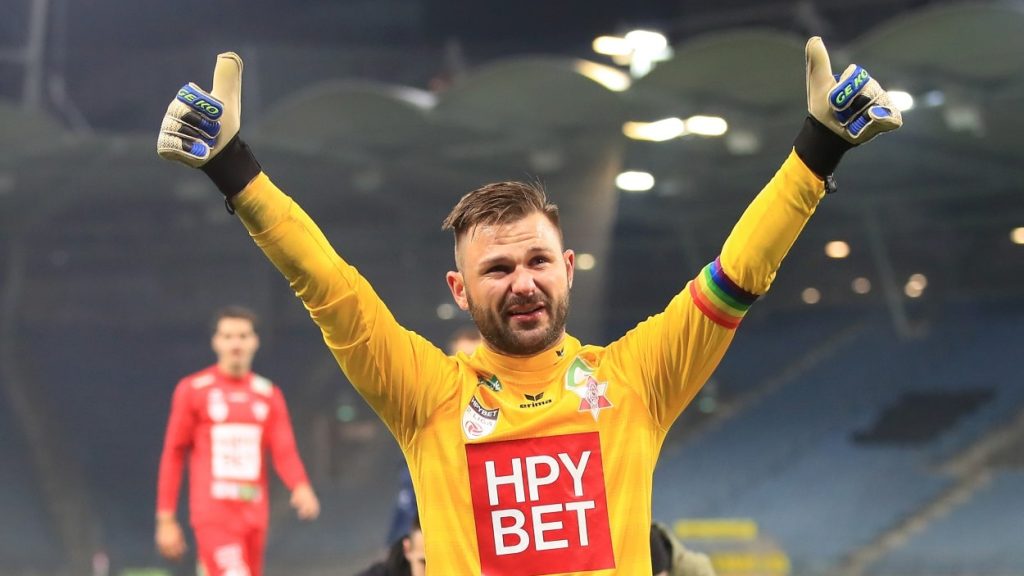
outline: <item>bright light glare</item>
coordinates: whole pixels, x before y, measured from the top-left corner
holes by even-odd
[[[455,317],[456,309],[454,305],[450,303],[443,303],[437,306],[436,313],[439,318],[445,320],[449,320]]]
[[[592,270],[596,264],[596,258],[592,254],[586,253],[579,253],[576,257],[576,268],[580,270]]]
[[[865,277],[859,277],[852,280],[851,287],[854,292],[861,295],[869,293],[871,289],[871,283],[869,279]]]
[[[595,52],[603,55],[612,56],[625,56],[630,54],[633,49],[629,41],[625,38],[614,36],[601,36],[594,39],[592,43],[592,47]]]
[[[688,132],[704,136],[720,136],[726,133],[728,129],[728,125],[724,118],[712,116],[695,115],[685,120],[685,127]]]
[[[914,97],[909,93],[904,91],[894,90],[890,90],[888,93],[890,100],[897,109],[902,112],[912,109],[914,106]]]
[[[916,298],[921,296],[928,283],[927,277],[924,274],[916,273],[910,276],[904,288],[904,291],[907,296],[911,298]]]
[[[629,89],[631,82],[629,75],[612,67],[584,60],[578,60],[575,64],[576,71],[582,75],[600,84],[609,90],[619,92]]]
[[[1024,245],[1024,227],[1017,227],[1011,231],[1010,237],[1012,242],[1019,245]]]
[[[828,242],[825,247],[825,252],[828,257],[838,259],[846,258],[850,253],[850,247],[845,241],[837,240]]]
[[[945,103],[945,96],[943,92],[939,90],[932,90],[924,94],[924,105],[927,107],[932,108],[940,106]]]
[[[683,120],[673,117],[651,122],[626,122],[623,126],[623,134],[632,139],[659,142],[669,140],[686,134],[686,126]]]
[[[626,34],[624,39],[634,52],[640,52],[653,54],[664,51],[668,44],[667,39],[664,35],[657,32],[646,30],[633,30]]]
[[[809,287],[804,289],[801,295],[803,302],[813,305],[819,302],[821,298],[821,294],[819,290],[813,287]]]
[[[631,192],[645,192],[650,190],[654,186],[655,180],[652,174],[640,171],[627,171],[619,174],[616,178],[616,186],[624,191]]]
[[[913,284],[908,282],[905,287],[904,291],[907,296],[911,298],[917,298],[921,296],[923,292],[923,289]]]

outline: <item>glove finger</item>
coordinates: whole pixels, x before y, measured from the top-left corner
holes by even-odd
[[[208,120],[198,113],[188,110],[186,113],[178,118],[182,123],[191,127],[201,134],[204,139],[215,139],[220,131],[220,123]]]
[[[240,57],[234,52],[226,52],[218,55],[212,86],[212,94],[222,102],[233,107],[233,112],[240,115],[241,81],[243,63]]]
[[[886,92],[877,81],[872,78],[851,100],[844,110],[833,111],[833,115],[840,121],[840,124],[846,126],[853,118],[867,110],[871,105],[881,105],[891,109],[896,109],[891,105]]]
[[[162,125],[161,130],[168,133],[175,134],[194,140],[201,140],[208,146],[212,148],[216,145],[216,138],[209,137],[190,125],[186,124],[175,118],[168,116]]]
[[[842,126],[846,126],[856,116],[862,112],[872,104],[872,97],[863,92],[853,97],[848,106],[842,110],[834,111],[833,114]]]
[[[816,36],[808,41],[805,47],[806,77],[806,82],[808,93],[812,85],[817,86],[823,91],[827,87],[832,86],[835,82],[832,75],[832,70],[829,56],[821,38]]]
[[[891,105],[885,105],[877,104],[870,107],[867,112],[870,117],[876,123],[878,132],[893,130],[902,126],[902,119],[900,111]]]
[[[220,118],[223,112],[224,107],[221,101],[203,91],[193,83],[189,83],[182,87],[178,93],[176,99],[188,106],[193,110],[208,119],[214,121]]]
[[[851,64],[843,73],[838,84],[829,92],[829,101],[834,111],[842,111],[848,109],[853,105],[857,95],[861,93],[868,85],[872,79],[868,72],[858,65]]]
[[[169,120],[174,120],[182,124],[187,125],[199,132],[204,139],[215,139],[219,133],[221,129],[219,122],[210,120],[200,114],[196,113],[191,107],[176,99],[171,102],[165,115],[164,124],[166,125]]]
[[[160,156],[167,159],[181,161],[193,166],[201,165],[209,157],[210,147],[202,141],[182,135],[161,130],[158,138],[157,151]]]

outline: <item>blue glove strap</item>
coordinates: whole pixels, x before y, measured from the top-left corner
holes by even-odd
[[[177,99],[189,106],[194,110],[212,120],[216,120],[220,118],[223,112],[223,104],[209,95],[198,90],[187,84],[178,91]]]
[[[851,76],[844,81],[838,84],[829,94],[829,100],[832,107],[837,112],[847,109],[853,103],[855,98],[867,84],[871,78],[868,72],[860,66],[856,66]]]

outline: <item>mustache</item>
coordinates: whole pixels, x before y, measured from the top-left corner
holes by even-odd
[[[518,296],[514,295],[510,296],[502,303],[501,312],[504,313],[508,312],[510,308],[520,306],[529,306],[539,304],[549,308],[549,302],[547,298],[541,294],[536,295],[538,296],[532,297]]]

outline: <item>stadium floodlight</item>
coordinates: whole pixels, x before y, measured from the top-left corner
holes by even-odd
[[[695,115],[685,120],[686,129],[690,133],[705,136],[722,136],[728,131],[728,124],[725,119],[717,116],[713,116]]]
[[[825,252],[828,257],[836,259],[843,259],[850,255],[850,248],[847,242],[840,240],[829,241],[825,246]]]
[[[668,46],[667,38],[661,33],[649,30],[638,29],[628,32],[623,38],[634,53],[639,53],[653,55],[659,54],[665,50]]]
[[[592,48],[596,53],[608,56],[629,56],[632,52],[632,47],[629,41],[621,37],[604,35],[594,39],[592,43]]]
[[[807,304],[813,305],[818,303],[821,299],[821,292],[817,288],[813,287],[807,287],[802,291],[801,295],[801,299]]]
[[[662,34],[657,31],[637,29],[626,33],[623,37],[605,35],[599,36],[592,41],[592,48],[595,52],[612,58],[616,64],[629,66],[632,77],[637,78],[644,76],[652,70],[655,63],[667,60],[672,57],[672,50],[668,43],[668,39]]]
[[[865,277],[856,277],[851,283],[851,288],[855,293],[863,295],[869,293],[872,287],[871,283],[869,279]]]
[[[914,107],[914,97],[909,92],[897,90],[889,90],[888,93],[892,104],[901,112],[908,111]]]
[[[646,192],[653,188],[655,181],[653,175],[647,172],[639,171],[626,171],[621,173],[617,176],[615,181],[618,188],[627,192]]]
[[[656,142],[660,142],[670,140],[686,134],[687,130],[684,121],[676,117],[672,117],[650,122],[626,122],[623,126],[623,134],[631,139]]]
[[[591,253],[578,253],[576,259],[576,269],[581,270],[592,270],[596,265],[596,259]]]
[[[576,71],[582,75],[600,84],[606,88],[612,91],[618,92],[627,90],[631,85],[631,78],[626,74],[621,71],[609,66],[585,60],[577,60],[574,66]]]

